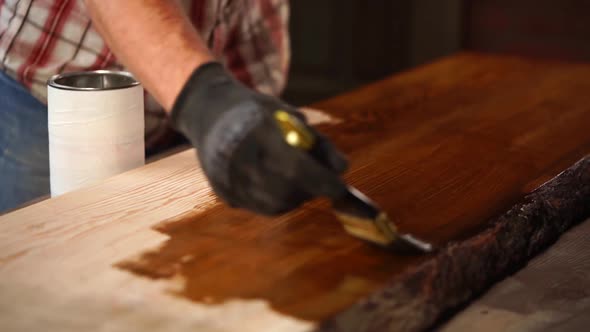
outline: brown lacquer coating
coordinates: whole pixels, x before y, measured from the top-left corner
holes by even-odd
[[[384,207],[400,229],[441,246],[453,241],[465,240],[485,229],[493,219],[508,210],[528,193],[572,164],[590,151],[590,66],[468,54],[461,54],[393,77],[348,94],[314,105],[342,120],[338,124],[320,127],[350,157],[351,167],[345,178]],[[183,278],[185,285],[178,295],[201,303],[217,303],[232,299],[267,299],[273,308],[287,315],[314,321],[325,321],[369,296],[395,286],[392,282],[406,271],[419,271],[416,267],[435,260],[437,256],[403,257],[362,242],[346,234],[328,208],[327,201],[315,201],[296,211],[277,218],[264,218],[218,205],[206,212],[163,223],[156,229],[171,237],[162,246],[120,263],[119,267],[153,279]],[[419,319],[430,322],[450,306],[442,307]],[[388,311],[378,312],[379,318],[399,317]],[[452,296],[457,287],[448,287],[442,296]],[[474,244],[469,252],[477,258],[479,248]],[[416,277],[417,288],[422,287],[423,278]],[[353,315],[363,315],[366,311],[358,310]],[[462,269],[460,262],[451,268]]]

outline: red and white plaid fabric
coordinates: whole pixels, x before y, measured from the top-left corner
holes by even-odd
[[[101,37],[93,27],[82,0],[0,0],[0,69],[24,85],[39,100],[46,102],[46,80],[56,73],[111,68],[122,68]],[[288,16],[288,0],[179,0],[187,14],[216,57],[244,83],[264,93],[278,95],[285,84],[290,52],[289,48],[287,24]],[[146,145],[150,146],[150,136],[156,139],[165,132],[166,118],[163,112],[149,97],[146,103]]]
[[[39,100],[46,101],[46,80],[56,73],[103,68],[119,67],[114,56],[94,28],[86,12],[83,0],[0,0],[0,68],[28,88]],[[217,57],[243,82],[265,93],[278,94],[284,85],[289,57],[289,49],[287,35],[287,24],[288,8],[286,0],[181,0],[182,4],[203,38]]]

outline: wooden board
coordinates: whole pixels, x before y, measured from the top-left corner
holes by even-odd
[[[488,226],[490,220],[500,220],[500,225],[519,225],[520,215],[496,218],[534,189],[590,152],[590,66],[473,54],[459,54],[371,85],[357,91],[314,105],[332,115],[330,123],[319,126],[351,157],[351,168],[346,178],[386,208],[401,228],[440,245],[455,242],[440,254],[421,257],[401,257],[359,241],[345,234],[323,201],[315,201],[294,212],[278,218],[265,218],[226,208],[214,199],[194,158],[194,151],[186,151],[108,180],[104,183],[30,206],[0,218],[0,330],[89,330],[94,329],[164,331],[305,331],[314,329],[335,330],[409,330],[427,327],[447,309],[471,297],[477,291],[506,272],[506,265],[478,284],[457,285],[455,280],[438,278],[448,270],[436,270],[440,265],[459,276],[481,257],[501,257],[497,247],[479,247],[494,242],[499,235],[536,234],[534,220],[541,220],[544,233],[555,237],[588,211],[574,208],[584,201],[585,190],[574,191],[583,196],[568,196],[567,187],[581,181],[588,163],[582,163],[571,175],[556,182],[556,196],[534,193],[528,203],[551,198],[561,203],[548,217],[531,212],[525,231]],[[392,291],[402,286],[422,295],[422,305],[431,293],[450,301],[434,301],[438,307],[392,306],[390,301],[405,297]],[[536,248],[514,246],[520,263],[551,240],[535,241]],[[436,265],[443,258],[453,257],[454,250],[470,254],[464,263]],[[420,272],[435,271],[437,286],[420,277]],[[560,223],[559,213],[569,214],[558,231],[550,232],[552,223]],[[423,286],[442,288],[445,293],[425,292]]]

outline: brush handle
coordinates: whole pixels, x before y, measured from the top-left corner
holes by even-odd
[[[278,110],[274,112],[274,117],[281,131],[286,142],[292,147],[306,151],[311,151],[315,143],[315,136],[308,130],[306,126],[301,120],[289,113],[283,110]]]
[[[301,119],[294,115],[283,110],[276,110],[273,115],[278,126],[286,143],[292,147],[306,152],[318,162],[327,168],[335,171],[341,174],[347,167],[347,161],[324,140],[323,141],[320,134],[314,131],[304,123]]]

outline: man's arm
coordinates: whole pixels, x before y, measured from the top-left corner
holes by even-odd
[[[346,169],[346,161],[327,139],[309,127],[308,131],[315,137],[314,156],[288,145],[275,121],[275,113],[280,110],[300,120],[304,118],[297,109],[277,98],[253,91],[236,80],[221,64],[215,61],[175,0],[86,0],[93,22],[115,55],[133,72],[146,88],[171,114],[171,122],[195,147],[203,170],[215,192],[228,204],[263,214],[276,214],[288,211],[316,196],[339,197],[346,193],[346,187],[338,175]]]
[[[203,63],[214,60],[206,45],[175,0],[85,0],[88,9],[94,25],[101,34],[111,49],[121,62],[128,68],[167,111],[171,110],[177,96],[193,71]]]

